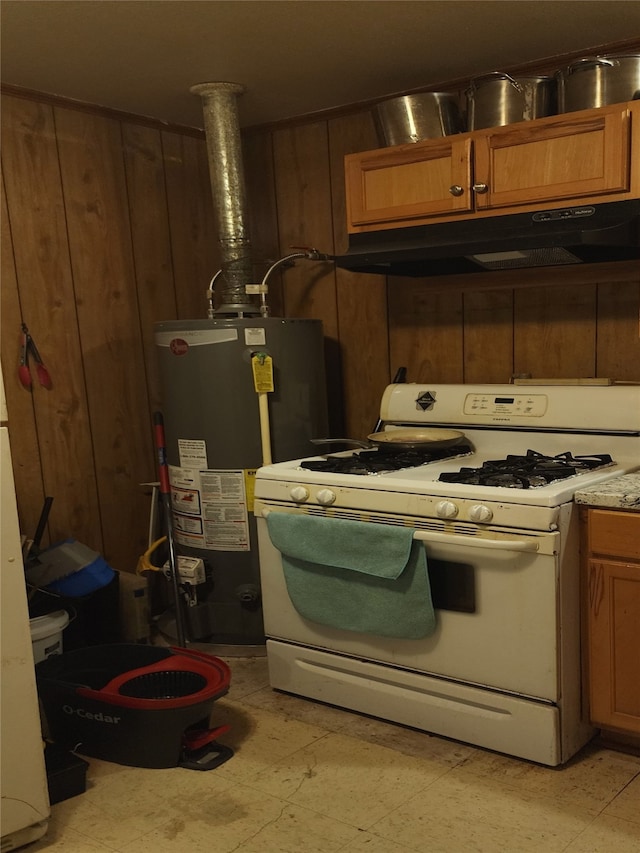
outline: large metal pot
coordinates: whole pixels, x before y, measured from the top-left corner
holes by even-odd
[[[514,78],[503,72],[494,72],[472,79],[466,92],[467,102],[467,118],[468,130],[473,130],[504,125],[554,114],[556,109],[556,83],[553,77],[535,76]]]
[[[604,106],[628,101],[640,98],[640,54],[585,57],[556,72],[558,84],[558,100],[560,112],[567,112]]]
[[[417,142],[431,138],[437,138],[461,132],[463,125],[456,97],[452,93],[430,92],[403,96],[381,102],[374,108],[374,117],[381,143],[386,146]]]

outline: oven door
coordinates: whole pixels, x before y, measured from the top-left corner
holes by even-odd
[[[559,701],[559,596],[560,534],[512,530],[390,515],[340,511],[339,518],[415,527],[415,536],[425,548],[436,618],[435,632],[422,639],[398,639],[338,629],[305,619],[297,611],[289,598],[280,553],[272,544],[265,519],[268,512],[306,512],[331,518],[332,512],[313,507],[297,508],[256,501],[265,633],[267,637],[461,682],[550,702]]]

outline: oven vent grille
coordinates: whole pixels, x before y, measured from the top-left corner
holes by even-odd
[[[481,532],[476,525],[459,522],[454,522],[435,519],[428,519],[402,515],[380,515],[363,511],[353,511],[330,508],[310,507],[305,507],[304,513],[322,517],[389,525],[390,526],[406,526],[416,529],[452,533],[458,535],[476,536]]]

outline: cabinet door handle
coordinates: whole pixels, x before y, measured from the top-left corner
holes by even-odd
[[[472,186],[473,191],[479,194],[487,193],[489,188],[487,184],[483,183],[474,183]]]
[[[452,195],[457,197],[461,196],[464,192],[464,190],[462,186],[458,185],[452,185],[449,189],[449,191]]]

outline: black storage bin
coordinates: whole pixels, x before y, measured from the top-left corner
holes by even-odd
[[[214,740],[229,727],[209,728],[209,722],[214,702],[229,690],[230,670],[223,661],[210,655],[177,647],[165,648],[126,644],[114,644],[74,650],[46,659],[35,666],[38,691],[52,740],[59,745],[87,755],[130,766],[157,768],[179,766],[201,770],[211,769],[229,758],[233,752]]]
[[[48,743],[45,748],[45,762],[50,804],[52,805],[85,792],[86,788],[86,775],[88,763],[71,752],[53,743]]]
[[[75,597],[37,590],[29,602],[29,614],[32,619],[62,609],[66,610],[70,619],[69,625],[64,630],[63,647],[65,651],[92,646],[119,643],[123,640],[120,621],[119,600],[119,575],[117,572],[111,581],[103,587],[85,595]]]

